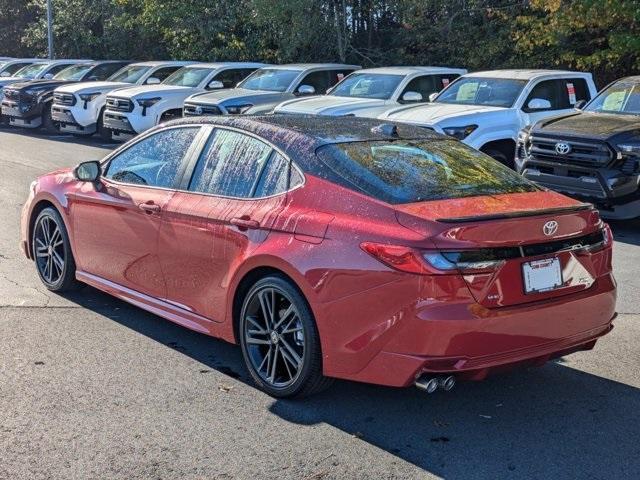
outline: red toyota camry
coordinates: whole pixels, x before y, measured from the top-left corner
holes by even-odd
[[[610,331],[615,313],[616,285],[611,271],[611,232],[591,206],[540,188],[485,155],[451,139],[420,128],[353,118],[271,116],[194,118],[162,125],[132,140],[101,160],[42,176],[33,183],[22,215],[22,249],[34,262],[41,279],[49,290],[64,291],[84,282],[190,329],[240,344],[247,368],[257,384],[271,395],[282,397],[312,394],[328,386],[332,377],[393,386],[415,385],[425,390],[450,389],[457,379],[480,380],[490,373],[521,365],[541,364],[554,357],[593,347],[599,337]]]

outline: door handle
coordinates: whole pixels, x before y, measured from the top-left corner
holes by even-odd
[[[239,217],[233,217],[230,221],[231,224],[237,226],[240,230],[255,229],[260,228],[260,223],[257,221],[249,218],[243,217],[237,218]]]
[[[148,214],[151,214],[160,212],[161,208],[160,206],[155,204],[151,202],[147,202],[145,203],[139,204],[139,208],[144,211]]]

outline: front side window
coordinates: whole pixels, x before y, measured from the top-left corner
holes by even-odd
[[[307,85],[312,86],[317,94],[324,94],[330,86],[329,81],[329,71],[316,71],[308,74],[299,82],[299,86],[303,85]]]
[[[336,174],[339,183],[345,187],[391,204],[401,204],[463,197],[537,191],[536,186],[515,172],[482,153],[454,140],[443,139],[435,141],[412,140],[354,142],[323,146],[318,151],[319,159]]]
[[[31,64],[27,63],[13,63],[15,64],[10,64],[3,67],[0,67],[0,71],[1,73],[5,73],[5,72],[9,74],[9,76],[12,76],[18,71],[24,67]]]
[[[353,73],[345,78],[342,82],[338,83],[330,93],[331,96],[370,98],[375,99],[390,99],[398,86],[405,77],[403,75],[385,74],[359,73]]]
[[[108,81],[126,83],[133,84],[137,83],[140,79],[144,75],[149,71],[150,67],[144,66],[127,66],[122,68],[116,72],[110,77],[109,76]]]
[[[604,113],[610,113],[636,115],[640,115],[640,84],[626,80],[622,80],[611,85],[601,92],[584,108],[584,111]]]
[[[199,86],[214,69],[208,68],[188,67],[184,67],[171,75],[163,81],[163,84],[177,86],[191,87],[194,88]]]
[[[106,64],[99,65],[93,68],[88,74],[88,79],[102,80],[106,80],[116,72],[120,70],[123,65],[120,63],[104,63]]]
[[[300,73],[300,70],[273,69],[266,68],[257,70],[237,86],[237,87],[252,90],[259,90],[279,92],[284,92],[289,88],[291,84]]]
[[[64,69],[55,75],[54,79],[58,80],[69,81],[79,81],[91,70],[92,66],[87,64],[80,64],[78,65],[74,65]]]
[[[250,136],[230,130],[216,129],[210,138],[194,170],[188,190],[223,196],[241,198],[251,198],[254,194],[259,179],[273,151],[270,146]],[[265,181],[268,184],[274,181]],[[266,189],[269,185],[260,188]]]
[[[168,66],[170,67],[166,67],[160,68],[153,72],[153,73],[150,78],[156,78],[162,82],[165,80],[175,72],[181,68],[180,66]]]
[[[440,103],[491,106],[507,108],[511,108],[527,83],[527,81],[523,80],[496,78],[464,77],[457,80],[439,94],[434,102]]]
[[[15,76],[19,78],[29,79],[33,79],[46,70],[49,65],[47,64],[31,64],[33,65],[26,66],[16,72]]]
[[[239,82],[245,78],[251,73],[257,69],[253,68],[249,69],[245,68],[240,69],[230,69],[224,70],[216,75],[213,79],[222,82],[224,88],[234,88]]]
[[[182,162],[200,127],[186,127],[163,130],[144,139],[134,144],[123,152],[111,159],[104,176],[108,179],[123,183],[168,188],[172,188],[175,184]]]

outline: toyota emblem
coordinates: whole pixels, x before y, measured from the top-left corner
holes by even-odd
[[[201,106],[196,106],[195,108],[195,112],[197,115],[201,115],[203,112],[203,110]]]
[[[556,233],[556,232],[558,228],[558,222],[554,220],[545,223],[543,227],[543,232],[546,236],[550,236]]]
[[[558,154],[562,155],[566,155],[567,154],[571,151],[571,147],[568,143],[560,142],[555,144],[555,150]]]

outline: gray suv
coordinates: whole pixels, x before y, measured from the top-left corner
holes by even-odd
[[[323,94],[330,88],[352,72],[362,67],[356,65],[336,64],[285,64],[287,65],[268,66],[257,70],[238,84],[236,88],[212,92],[198,93],[187,98],[184,103],[183,116],[221,115],[228,114],[257,114],[270,112],[277,105],[283,101],[304,96]]]

